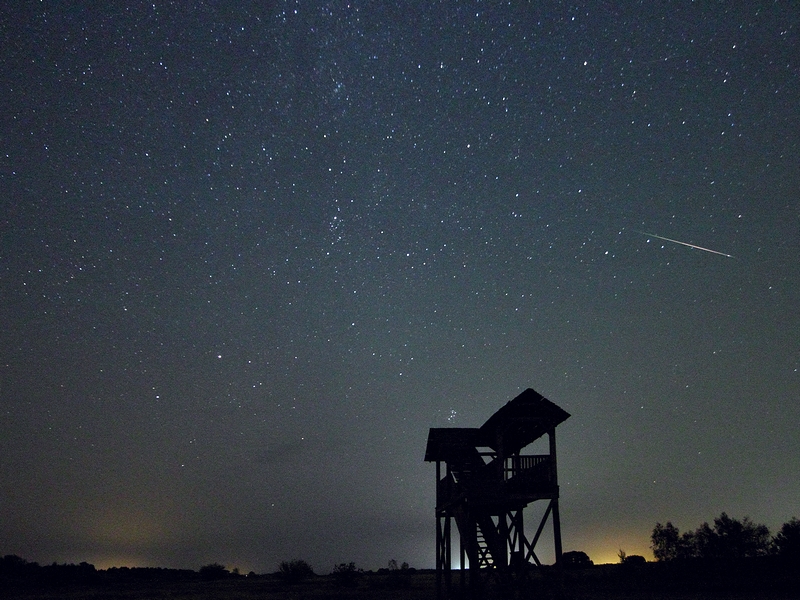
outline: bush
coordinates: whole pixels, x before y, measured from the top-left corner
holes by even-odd
[[[334,567],[332,574],[336,585],[343,587],[356,587],[358,584],[358,580],[363,574],[363,570],[357,569],[354,562],[342,563]]]
[[[562,565],[566,568],[576,569],[588,567],[593,565],[593,562],[585,552],[579,551],[570,551],[562,554],[561,561]]]
[[[388,562],[388,568],[377,569],[379,577],[370,580],[370,585],[379,589],[392,589],[397,590],[410,588],[412,581],[412,574],[417,571],[410,567],[407,562],[403,562],[399,567],[396,560],[393,559]]]
[[[216,580],[225,578],[230,574],[226,568],[222,565],[217,563],[211,563],[200,568],[199,573],[202,579],[206,581]]]
[[[314,576],[314,572],[311,566],[306,561],[299,559],[295,559],[290,561],[284,561],[280,563],[278,574],[281,579],[288,583],[296,583]]]

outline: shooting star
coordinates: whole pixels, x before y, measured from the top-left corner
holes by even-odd
[[[690,248],[696,249],[708,252],[722,256],[730,258],[734,258],[732,255],[721,252],[685,242],[669,238],[646,232],[638,231],[640,234],[656,238],[689,247]]]

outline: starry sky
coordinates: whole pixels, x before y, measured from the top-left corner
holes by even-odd
[[[429,427],[475,427],[529,386],[573,415],[557,431],[564,550],[585,550],[595,562],[615,562],[618,549],[650,558],[649,535],[658,520],[692,530],[724,511],[777,528],[800,510],[800,7],[792,1],[403,2],[277,1],[153,2],[20,2],[0,9],[0,496],[0,552],[38,561],[195,568],[213,561],[258,572],[273,572],[281,560],[304,558],[321,574],[343,561],[374,570],[393,558],[416,567],[434,567],[434,465],[422,461]]]

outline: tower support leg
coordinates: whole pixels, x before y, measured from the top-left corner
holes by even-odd
[[[449,516],[441,516],[437,514],[436,539],[437,539],[436,556],[436,588],[437,598],[441,600],[450,597],[451,591],[451,520]]]
[[[560,517],[558,503],[558,498],[553,498],[552,503],[553,531],[554,542],[555,558],[557,564],[561,564],[562,550],[562,545],[560,525]]]

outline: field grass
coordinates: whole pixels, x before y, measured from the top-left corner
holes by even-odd
[[[505,593],[496,586],[490,587],[483,596],[488,600],[511,598],[518,600],[538,599],[567,600],[749,600],[755,598],[770,600],[800,599],[800,576],[796,570],[769,564],[733,569],[675,569],[652,563],[640,568],[626,569],[616,565],[603,565],[577,571],[566,571],[561,578],[551,576],[532,576],[523,589]],[[0,586],[0,598],[11,600],[326,600],[430,600],[436,599],[435,574],[429,571],[418,571],[399,582],[376,573],[363,574],[354,587],[341,587],[333,576],[318,576],[290,585],[274,577],[242,577],[211,581],[203,581],[197,578],[174,581],[156,580],[99,580],[90,584],[74,584],[55,586]],[[453,591],[458,592],[458,572],[453,572]]]
[[[317,577],[293,584],[286,584],[272,577],[252,578],[240,578],[212,581],[119,581],[86,585],[75,584],[55,587],[24,586],[0,590],[0,597],[10,600],[170,600],[366,600],[430,600],[435,598],[435,575],[431,573],[421,573],[409,578],[407,586],[395,589],[384,587],[384,580],[375,575],[363,576],[355,587],[341,587],[330,577]]]

